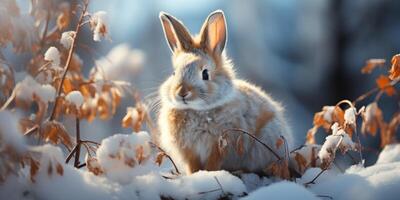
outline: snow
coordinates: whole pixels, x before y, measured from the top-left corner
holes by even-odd
[[[66,49],[70,49],[71,46],[75,36],[75,31],[65,31],[67,32],[63,32],[61,36],[60,42]]]
[[[110,50],[106,57],[100,59],[95,61],[96,67],[91,70],[91,75],[97,80],[117,80],[130,81],[135,74],[137,74],[138,70],[141,69],[145,61],[145,56],[143,52],[139,50],[135,49],[131,49],[128,44],[123,43],[116,46]]]
[[[51,65],[57,67],[60,65],[60,53],[57,48],[52,46],[53,47],[49,47],[49,49],[45,52],[44,59],[44,60],[49,61],[53,64]]]
[[[106,173],[96,176],[92,172],[82,169],[77,169],[70,165],[64,163],[65,155],[60,148],[49,144],[27,147],[31,153],[37,157],[40,164],[39,170],[35,176],[35,182],[30,181],[30,167],[22,168],[17,175],[10,175],[0,188],[0,198],[6,197],[10,199],[58,199],[62,200],[73,199],[94,199],[98,200],[109,199],[159,199],[163,198],[180,199],[215,199],[226,198],[250,200],[255,199],[328,199],[332,198],[336,200],[359,199],[365,200],[384,199],[398,199],[400,183],[400,164],[398,156],[400,152],[400,144],[395,144],[388,146],[382,151],[376,164],[365,168],[359,165],[352,166],[343,172],[333,168],[326,171],[312,184],[304,185],[314,178],[322,170],[318,168],[311,168],[306,171],[303,176],[294,182],[284,181],[274,178],[261,177],[255,174],[241,174],[239,178],[226,171],[199,171],[190,175],[174,175],[166,172],[154,163],[153,153],[147,142],[151,139],[147,132],[133,133],[128,135],[118,134],[108,137],[102,141],[97,153],[99,167],[103,168]],[[143,146],[143,162],[132,167],[124,161],[128,158],[137,159],[138,152],[137,148],[139,144]],[[13,118],[10,113],[2,111],[0,115],[0,130],[14,129],[4,118]],[[21,136],[9,135],[7,141],[17,145],[26,145],[21,141]],[[298,150],[306,155],[310,153],[308,148]],[[147,165],[151,170],[140,170],[140,165]],[[62,173],[57,170],[57,166],[62,168]],[[10,127],[3,128],[5,124]]]
[[[65,98],[68,102],[73,103],[76,107],[80,107],[84,102],[84,100],[83,96],[80,91],[72,91],[68,93]]]
[[[335,106],[324,106],[323,109],[324,112],[323,117],[327,122],[332,122],[332,118],[335,108]]]
[[[50,102],[54,101],[56,93],[56,89],[51,85],[47,84],[41,85],[30,76],[29,75],[25,77],[25,79],[20,82],[16,85],[16,97],[17,99],[21,99],[27,101],[31,101],[34,95],[35,95],[43,101],[46,102]]]
[[[102,168],[106,176],[111,180],[113,180],[122,184],[126,184],[130,183],[133,179],[132,178],[138,175],[147,173],[152,170],[156,167],[158,168],[154,162],[149,162],[149,159],[151,151],[149,143],[150,137],[147,132],[141,131],[143,132],[134,133],[127,135],[121,134],[117,134],[103,140],[100,147],[97,151],[97,156],[99,164]],[[143,147],[142,155],[139,154],[142,152],[137,149]],[[138,157],[143,156],[143,161]]]
[[[98,11],[91,16],[91,20],[90,21],[93,31],[93,40],[99,42],[97,41],[101,41],[101,37],[104,37],[107,32],[107,13],[104,11]]]
[[[354,150],[356,146],[353,142],[350,137],[344,130],[340,128],[338,123],[334,123],[331,128],[332,130],[332,135],[327,136],[323,145],[322,146],[320,151],[318,155],[321,160],[325,162],[330,160],[333,159],[337,149],[339,149],[344,153],[348,151],[349,150]]]
[[[382,164],[396,162],[400,162],[400,144],[388,144],[390,145],[386,145],[380,154],[376,163],[378,164]]]
[[[352,107],[351,107],[347,109],[346,109],[344,114],[345,124],[352,125],[350,126],[355,126],[356,124],[356,115],[357,113],[356,108]]]
[[[276,183],[271,185],[267,187],[263,187],[243,198],[240,199],[245,200],[251,200],[270,199],[289,200],[299,199],[316,200],[320,199],[316,197],[316,195],[309,191],[301,185],[291,182],[281,181],[283,182]]]
[[[25,150],[26,148],[25,140],[22,133],[19,130],[18,132],[19,128],[18,119],[14,116],[16,115],[10,112],[11,111],[3,110],[5,111],[0,111],[0,152],[7,147],[4,146],[8,145],[21,152]]]

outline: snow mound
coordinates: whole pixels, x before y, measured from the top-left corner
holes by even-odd
[[[65,98],[68,102],[73,103],[76,107],[80,107],[83,104],[84,100],[84,99],[80,91],[72,91],[68,93]]]
[[[260,188],[255,191],[251,193],[247,196],[243,198],[240,199],[244,200],[253,200],[268,199],[291,200],[316,200],[320,199],[318,198],[312,193],[302,186],[298,184],[291,182],[281,181],[283,182],[276,183],[269,186]]]
[[[129,135],[117,134],[107,138],[102,141],[101,144],[96,153],[99,164],[102,168],[105,174],[109,179],[122,184],[127,184],[132,182],[134,176],[145,174],[157,167],[155,163],[150,160],[151,148],[149,144],[151,138],[147,132],[141,131],[143,132],[134,133]]]
[[[25,79],[17,84],[15,89],[16,93],[16,97],[17,99],[21,99],[27,101],[31,101],[34,95],[35,95],[43,101],[46,102],[50,102],[54,101],[56,93],[56,89],[51,85],[47,84],[42,85],[40,84],[30,76],[26,76]]]
[[[49,49],[45,52],[44,59],[44,60],[49,61],[52,63],[52,66],[57,66],[57,68],[60,64],[60,53],[56,47],[49,47]]]
[[[22,152],[22,151],[26,149],[26,145],[25,140],[22,133],[19,131],[19,126],[18,121],[14,114],[9,111],[5,110],[0,112],[0,152],[7,147],[4,146],[8,145],[11,146],[17,150]]]
[[[60,42],[66,49],[70,49],[71,46],[75,37],[75,31],[65,31],[67,32],[63,32],[61,36]]]
[[[400,144],[389,144],[391,145],[386,145],[385,147],[380,154],[376,163],[379,164],[389,163],[394,162],[400,162]]]

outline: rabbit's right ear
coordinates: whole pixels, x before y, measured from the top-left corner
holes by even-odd
[[[165,37],[168,42],[170,48],[172,52],[176,51],[176,49],[189,50],[192,48],[193,44],[192,38],[191,36],[183,24],[178,20],[174,17],[164,12],[160,12],[159,16],[164,31]]]

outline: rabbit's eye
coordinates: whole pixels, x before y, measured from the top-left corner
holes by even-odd
[[[206,70],[205,68],[202,72],[202,79],[205,80],[209,80],[209,76],[207,68]]]
[[[175,75],[175,71],[173,71],[172,73],[173,77]]]

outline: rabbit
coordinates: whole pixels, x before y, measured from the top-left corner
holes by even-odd
[[[193,37],[179,20],[167,13],[161,11],[159,16],[167,42],[172,52],[172,63],[174,70],[173,74],[159,87],[159,93],[161,104],[157,121],[160,133],[159,138],[160,146],[168,153],[181,169],[190,174],[200,170],[206,170],[210,171],[219,170],[250,172],[263,172],[271,163],[277,160],[276,156],[264,146],[247,135],[232,129],[240,129],[252,134],[270,147],[282,158],[286,155],[285,145],[277,145],[277,141],[283,136],[287,145],[291,146],[293,139],[290,129],[284,116],[284,110],[280,104],[274,100],[260,88],[246,81],[237,79],[231,62],[224,51],[227,40],[227,26],[223,11],[218,10],[211,13],[205,21],[198,35]],[[238,151],[238,145],[239,137],[242,143],[240,154]]]

